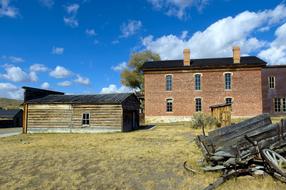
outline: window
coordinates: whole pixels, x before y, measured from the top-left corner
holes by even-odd
[[[201,98],[196,98],[195,101],[195,111],[197,112],[201,112],[202,110],[202,103]]]
[[[173,110],[173,100],[171,99],[167,99],[166,102],[166,111],[168,112],[172,112]]]
[[[232,86],[232,78],[231,73],[225,73],[225,88],[226,90],[230,90]]]
[[[172,75],[167,75],[166,78],[166,91],[172,91]]]
[[[274,111],[277,112],[286,112],[286,98],[274,98]]]
[[[275,77],[271,76],[269,77],[268,78],[269,88],[272,89],[276,88],[275,87]]]
[[[201,74],[195,74],[195,90],[201,90]]]
[[[232,98],[225,98],[225,103],[228,104],[232,104]]]
[[[88,113],[83,113],[82,121],[82,125],[89,125],[90,121],[90,114]]]

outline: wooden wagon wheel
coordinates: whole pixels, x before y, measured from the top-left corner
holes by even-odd
[[[286,177],[286,159],[279,154],[272,150],[268,149],[263,149],[262,151],[262,155],[265,160],[269,165],[269,166],[273,169],[278,173],[285,177]]]

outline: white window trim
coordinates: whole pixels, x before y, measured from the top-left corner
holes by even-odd
[[[173,83],[174,75],[172,74],[166,74],[164,75],[165,79],[164,77],[165,81],[165,90],[166,92],[170,92],[173,91]],[[166,88],[167,76],[171,76],[172,80],[172,89],[171,90],[167,90]]]
[[[82,127],[89,127],[90,125],[90,120],[91,116],[90,112],[85,112],[83,113],[82,114],[82,124],[83,123],[83,116],[84,114],[88,114],[89,116],[89,124],[83,124],[82,125]]]
[[[233,87],[233,72],[224,72],[223,74],[224,80],[224,90],[227,91],[232,91]],[[225,75],[227,74],[231,74],[231,88],[230,89],[226,89],[225,86],[226,88],[225,83]]]
[[[172,102],[172,111],[170,112],[171,111],[168,112],[166,108],[168,107],[165,107],[165,111],[168,115],[168,113],[173,113],[174,107],[174,99],[171,97],[167,98],[165,98],[165,106],[167,106],[167,100],[171,100]]]
[[[195,111],[194,109],[195,113],[202,112],[203,112],[203,98],[201,97],[195,97],[194,99],[195,107]],[[201,111],[196,111],[196,99],[201,99]]]
[[[203,74],[201,73],[195,73],[193,74],[194,82],[194,86],[195,86],[194,90],[197,92],[203,91],[202,90],[203,86],[202,85],[202,80]],[[200,75],[200,80],[201,78],[200,83],[200,90],[196,90],[196,85],[195,81],[196,83],[195,78],[196,75]]]

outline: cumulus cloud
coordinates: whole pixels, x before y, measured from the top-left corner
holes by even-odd
[[[180,19],[187,17],[187,13],[192,7],[196,7],[198,11],[200,11],[208,4],[208,0],[147,0],[155,9],[159,10],[163,10],[167,15],[171,16],[175,16]]]
[[[50,88],[50,84],[47,82],[45,82],[41,84],[41,88],[44,89],[49,89]]]
[[[92,36],[96,36],[96,33],[94,29],[86,29],[85,33],[87,34],[85,35]]]
[[[23,71],[20,67],[12,65],[5,65],[5,72],[7,73],[1,74],[1,78],[3,78],[10,81],[15,82],[27,82],[34,81],[27,73]]]
[[[68,81],[62,81],[64,82],[60,82],[56,85],[64,87],[68,87],[72,85],[72,82]]]
[[[102,94],[117,93],[126,93],[131,92],[133,91],[129,88],[125,86],[122,86],[118,88],[115,84],[111,84],[107,87],[105,87],[101,89],[100,93]]]
[[[212,24],[203,31],[196,31],[191,37],[187,37],[184,33],[178,36],[173,34],[166,35],[156,38],[150,35],[142,39],[142,43],[145,48],[159,54],[162,59],[175,59],[182,58],[183,49],[187,47],[191,49],[191,55],[193,58],[206,57],[214,57],[231,56],[232,51],[231,50],[232,46],[237,45],[241,46],[242,54],[247,54],[253,51],[258,51],[268,45],[268,42],[258,39],[253,36],[256,31],[266,26],[271,27],[285,20],[286,16],[286,8],[284,4],[280,4],[275,9],[253,12],[245,11],[233,17],[227,17],[219,20]]]
[[[80,7],[80,5],[75,3],[76,4],[72,4],[65,7],[67,14],[68,15],[64,17],[64,23],[69,26],[73,28],[77,27],[79,26],[79,22],[77,18],[77,14]]]
[[[50,76],[54,77],[55,78],[64,78],[69,77],[72,73],[72,72],[61,66],[56,66],[56,68],[50,72]]]
[[[270,46],[264,50],[263,50],[257,55],[260,57],[265,60],[269,63],[272,64],[286,64],[286,23],[285,23],[279,27],[278,28],[275,32],[275,35],[276,37],[272,43],[270,43]]]
[[[130,20],[126,23],[123,23],[120,28],[122,34],[121,37],[126,38],[135,34],[140,30],[142,26],[142,22],[138,20]]]
[[[0,17],[4,17],[4,16],[8,17],[13,18],[17,17],[19,14],[19,10],[16,8],[10,5],[10,2],[12,1],[8,0],[0,0]]]
[[[84,85],[89,85],[90,83],[90,79],[85,77],[83,77],[80,75],[75,76],[77,77],[74,81],[74,82]]]
[[[53,7],[55,3],[54,0],[39,0],[39,1],[41,4],[42,5],[48,8],[52,8]]]
[[[60,47],[53,47],[52,50],[52,54],[58,55],[62,55],[64,52],[64,48]]]
[[[16,86],[10,83],[0,83],[0,96],[2,97],[14,99],[23,99],[23,89],[19,88]]]
[[[118,65],[110,67],[112,68],[112,70],[120,72],[124,70],[126,67],[127,69],[127,63],[125,62],[121,62],[123,63],[119,63]]]

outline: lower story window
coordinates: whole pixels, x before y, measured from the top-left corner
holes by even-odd
[[[168,112],[172,112],[173,110],[173,100],[171,99],[167,99],[166,102],[166,111]]]
[[[225,103],[228,104],[232,104],[232,98],[225,98]]]
[[[277,112],[286,112],[286,98],[274,98],[274,111]]]
[[[90,123],[90,113],[83,113],[82,121],[82,125],[89,125]]]
[[[202,102],[201,98],[196,98],[195,101],[195,111],[197,112],[201,112],[202,110]]]

